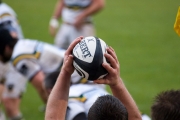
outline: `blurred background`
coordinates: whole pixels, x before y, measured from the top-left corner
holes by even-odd
[[[175,32],[173,28],[178,8],[180,4],[179,0],[175,0],[171,1],[167,0],[143,0],[133,1],[106,0],[106,6],[102,11],[93,17],[96,30],[97,36],[104,40],[108,45],[114,47],[121,65],[121,76],[123,79],[125,84],[135,100],[141,112],[150,115],[150,107],[153,99],[156,94],[164,90],[173,89],[178,89],[180,82],[180,37]],[[35,39],[53,43],[54,39],[50,35],[48,31],[49,23],[51,17],[57,0],[2,0],[12,7],[18,15],[18,18],[24,33],[25,38]],[[42,105],[42,103],[37,93],[30,83],[22,99],[21,108],[23,114],[26,120],[44,120],[44,113],[38,111],[38,107]]]

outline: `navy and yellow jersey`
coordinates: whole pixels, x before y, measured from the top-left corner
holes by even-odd
[[[83,102],[87,101],[85,100],[91,98],[94,94],[95,96],[95,93],[99,92],[98,95],[100,96],[106,94],[104,93],[108,94],[109,93],[105,91],[105,85],[103,84],[73,84],[75,85],[71,85],[69,92],[69,97],[70,99],[74,99],[78,100],[82,102]]]
[[[37,72],[41,70],[45,73],[47,73],[55,71],[55,70],[59,69],[59,66],[62,65],[62,64],[65,51],[66,50],[60,49],[52,45],[35,40],[32,40],[27,39],[23,40],[19,40],[14,49],[13,54],[11,60],[12,60],[12,64],[14,65],[16,69],[29,79],[31,79]]]
[[[64,0],[65,5],[70,8],[74,9],[77,8],[83,8],[87,7],[91,4],[92,0]]]
[[[20,24],[19,26],[19,21],[17,20],[17,16],[15,12],[11,7],[4,3],[1,3],[0,6],[0,27],[8,27],[10,25],[14,27],[12,28],[15,28],[17,32],[18,36],[19,39],[25,38],[24,37]]]
[[[105,89],[100,87],[99,85],[95,84],[74,84],[76,85],[72,85],[70,88],[69,94],[68,107],[67,114],[68,112],[67,120],[71,120],[77,115],[80,113],[85,112],[87,114],[90,108],[96,100],[98,97],[109,94]]]
[[[62,10],[62,21],[67,24],[67,23],[69,24],[73,24],[75,21],[77,17],[78,16],[83,13],[84,9],[90,5],[92,1],[93,0],[64,0],[64,6]],[[84,22],[86,23],[86,22],[90,23],[92,20],[91,16],[89,16],[85,18]]]
[[[1,4],[0,5],[0,23],[2,23],[2,22],[10,20],[11,21],[16,21],[16,18],[17,16],[13,9],[11,7],[4,3],[3,3]]]

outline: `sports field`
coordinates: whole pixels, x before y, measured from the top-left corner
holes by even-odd
[[[135,100],[141,112],[150,115],[150,107],[154,96],[161,91],[169,89],[178,89],[180,85],[180,38],[174,31],[173,27],[178,8],[180,4],[179,0],[144,0],[132,1],[106,0],[106,6],[103,11],[102,11],[94,17],[94,23],[96,27],[97,36],[104,40],[107,44],[115,49],[121,65],[121,75],[129,91]],[[53,44],[53,38],[48,33],[48,29],[49,21],[55,6],[56,0],[3,0],[7,3],[17,12],[19,21],[21,25],[26,38],[36,39],[48,42]],[[44,113],[38,111],[38,108],[42,103],[32,85],[28,84],[27,90],[22,99],[21,108],[26,120],[44,120]]]

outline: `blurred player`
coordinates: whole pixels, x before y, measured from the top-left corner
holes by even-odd
[[[55,45],[66,50],[69,45],[76,37],[81,36],[87,37],[88,36],[93,36],[95,35],[95,31],[94,26],[92,22],[92,15],[93,15],[101,10],[104,6],[104,0],[58,0],[56,5],[55,10],[52,17],[50,21],[50,25],[49,30],[51,35],[54,36],[55,36]],[[59,26],[59,22],[57,21],[61,18],[62,19],[62,23],[56,35],[56,31]]]
[[[72,83],[72,79],[70,88],[69,97],[68,107],[67,109],[66,120],[86,120],[89,109],[96,99],[100,96],[110,94],[105,90],[105,86],[103,85],[93,84],[92,80],[91,82],[84,79],[80,80],[88,83],[85,84],[77,83]],[[57,79],[60,72],[58,71],[56,71],[46,76],[45,81],[46,81],[45,84],[46,88],[49,92],[49,95]]]
[[[88,120],[142,120],[137,106],[135,102],[131,96],[123,83],[122,79],[120,77],[120,68],[119,63],[117,59],[117,57],[113,49],[111,47],[107,49],[108,53],[109,54],[105,54],[105,56],[108,60],[110,64],[104,63],[102,64],[104,68],[108,71],[108,75],[101,79],[93,81],[98,84],[107,84],[109,85],[111,90],[115,97],[113,97],[112,101],[96,101],[91,107],[88,114]],[[75,39],[75,41],[71,43],[65,54],[64,61],[62,68],[55,85],[51,92],[51,93],[48,100],[46,113],[45,116],[45,120],[63,120],[65,119],[68,102],[68,95],[71,88],[70,85],[70,77],[74,70],[73,64],[73,60],[72,51],[74,47],[82,38],[78,37],[80,38]],[[88,96],[92,96],[96,94],[97,93],[92,93]],[[116,96],[116,100],[117,101],[114,105],[114,100]],[[119,100],[117,100],[118,97]]]
[[[180,89],[176,90],[169,90],[163,91],[155,96],[154,101],[153,99],[153,103],[151,107],[151,116],[152,120],[179,120],[180,118]]]
[[[9,119],[18,118],[22,118],[22,116],[19,107],[20,99],[20,95],[17,95],[17,92],[21,92],[22,94],[25,90],[25,89],[24,85],[23,88],[20,84],[16,84],[19,83],[17,82],[24,84],[22,81],[24,81],[25,78],[13,68],[11,64],[9,63],[3,64],[0,60],[0,73],[1,71],[0,78],[1,84],[5,85],[5,88],[2,96],[3,104],[5,108],[6,114]],[[15,12],[11,7],[4,3],[0,0],[0,27],[7,27],[12,26],[16,29],[18,36],[19,40],[23,38],[23,34],[20,26],[18,23],[17,16]],[[14,85],[19,86],[15,88],[14,89]],[[5,79],[5,82],[2,80]],[[8,74],[6,74],[7,72],[8,70]]]
[[[12,8],[5,3],[2,2],[2,0],[0,0],[0,25],[3,26],[9,24],[10,24],[15,28],[16,28],[19,40],[20,39],[22,39],[24,37],[22,31],[21,27],[18,22],[16,13],[15,12]]]
[[[2,45],[1,43],[0,48],[1,56],[0,54],[1,61],[5,62],[10,60],[11,58],[12,63],[18,71],[26,77],[33,85],[37,90],[40,95],[45,101],[43,102],[46,102],[47,98],[47,96],[50,92],[54,84],[54,81],[49,77],[50,79],[48,79],[48,75],[49,76],[55,71],[60,71],[63,61],[65,50],[61,49],[58,48],[46,43],[35,40],[31,40],[27,39],[17,41],[16,35],[16,31],[13,30],[13,28],[9,29],[5,28],[1,28],[0,31],[0,39],[2,39]],[[96,85],[91,82],[87,82],[87,80],[82,79],[75,71],[73,75],[72,73],[72,78],[71,83],[73,89],[73,84],[75,84],[79,85],[78,89],[80,89],[79,92],[74,92],[76,91],[74,88],[71,94],[71,99],[72,101],[70,107],[69,105],[70,111],[68,117],[70,117],[69,120],[73,120],[70,118],[76,118],[77,115],[82,112],[86,112],[85,107],[81,107],[85,105],[78,105],[80,99],[82,95],[86,96],[87,99],[88,95],[90,98],[90,93],[95,92],[91,90],[99,89],[103,89],[98,91],[100,92],[98,93],[106,93],[108,92],[104,91],[104,86]],[[48,84],[49,85],[52,85],[50,89],[43,89],[45,88],[49,88]],[[79,110],[76,106],[74,110],[74,105],[79,106]],[[90,104],[90,99],[86,100],[89,102]],[[81,83],[87,83],[85,84],[79,84]],[[88,110],[88,104],[86,109]],[[93,98],[93,96],[91,100],[95,99]],[[82,117],[82,114],[79,115]],[[78,120],[80,120],[79,118],[78,116]]]

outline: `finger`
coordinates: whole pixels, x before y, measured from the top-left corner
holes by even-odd
[[[67,59],[67,64],[72,64],[73,62],[73,56],[71,55],[69,55]]]
[[[116,69],[117,68],[117,64],[118,64],[116,59],[111,56],[111,54],[107,54],[107,53],[104,55],[112,67]]]
[[[92,81],[97,84],[105,84],[105,81],[101,79],[96,80]]]
[[[114,70],[108,63],[103,63],[102,65],[107,71],[107,72],[111,74]]]
[[[67,55],[71,54],[73,49],[76,45],[77,44],[84,38],[81,36],[79,37],[77,37],[70,45],[66,51],[65,55]]]
[[[118,61],[118,59],[116,54],[113,48],[112,47],[108,47],[110,48],[107,48],[108,53],[114,58],[117,63]]]
[[[113,51],[116,51],[110,46],[109,48]]]

